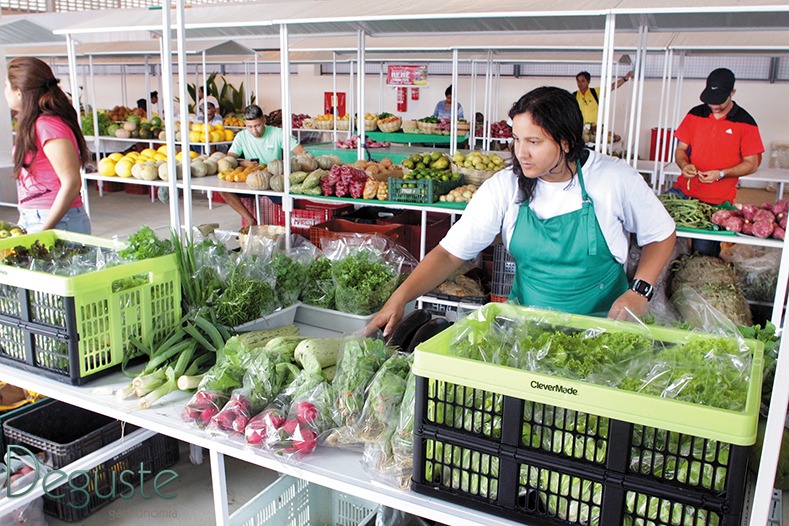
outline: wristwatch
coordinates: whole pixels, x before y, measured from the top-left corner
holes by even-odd
[[[723,180],[721,179],[725,178],[725,171],[723,170],[719,170],[719,174],[718,181]]]
[[[630,289],[639,294],[647,298],[648,301],[652,299],[654,292],[653,285],[643,280],[639,279],[635,279],[630,285]]]

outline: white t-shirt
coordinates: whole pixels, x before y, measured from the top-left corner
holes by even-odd
[[[612,255],[622,264],[626,262],[628,251],[628,233],[635,232],[639,246],[667,239],[675,229],[675,224],[661,203],[639,173],[620,159],[591,152],[582,167],[585,188],[593,203],[597,219]],[[516,177],[510,167],[496,174],[482,185],[466,208],[465,212],[440,243],[443,248],[456,257],[466,260],[473,258],[493,242],[496,236],[501,233],[505,247],[509,247],[518,215],[521,196]],[[576,176],[570,182],[551,183],[538,179],[533,199],[529,205],[539,219],[545,219],[581,209],[581,189]]]

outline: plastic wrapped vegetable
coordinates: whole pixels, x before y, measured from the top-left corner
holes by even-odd
[[[391,353],[381,340],[366,338],[349,338],[344,344],[338,361],[337,372],[332,385],[335,398],[332,410],[332,417],[337,426],[344,427],[352,427],[356,422],[364,406],[365,392],[367,386],[383,363],[387,360]],[[343,430],[332,434],[326,441],[331,445],[338,445],[342,443],[358,443],[359,439],[353,431]]]
[[[303,290],[302,291],[301,298],[304,303],[328,309],[335,309],[335,304],[334,285],[332,277],[332,262],[324,256],[320,256],[314,260],[308,269]]]
[[[328,409],[331,403],[330,386],[325,382],[321,382],[311,389],[293,397],[288,410],[286,419],[282,422],[278,413],[275,423],[282,423],[274,432],[270,427],[263,442],[264,446],[273,452],[286,458],[293,458],[300,460],[312,453],[317,447],[323,433],[332,424],[330,414]]]
[[[335,287],[335,301],[338,310],[359,315],[369,315],[379,310],[401,282],[417,263],[406,250],[394,244],[386,238],[376,235],[351,235],[324,242],[324,252],[333,261],[332,274]]]
[[[295,303],[298,299],[305,285],[309,268],[314,260],[317,248],[302,237],[297,235],[291,235],[291,248],[286,250],[285,238],[281,236],[278,240],[270,263],[276,276],[276,285],[275,289],[279,305],[287,307]]]

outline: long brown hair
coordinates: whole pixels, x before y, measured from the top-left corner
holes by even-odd
[[[64,92],[58,85],[59,79],[55,78],[51,68],[44,62],[34,57],[18,57],[11,60],[8,65],[8,80],[11,88],[21,90],[22,107],[17,113],[17,130],[14,155],[14,174],[18,177],[22,168],[29,167],[23,161],[29,152],[35,156],[38,152],[37,144],[36,121],[42,115],[59,116],[75,135],[81,164],[87,163],[90,155],[83,137],[77,113]]]

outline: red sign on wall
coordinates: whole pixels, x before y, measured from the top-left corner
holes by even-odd
[[[405,65],[388,65],[387,85],[394,86],[427,86],[428,81],[427,66]]]

